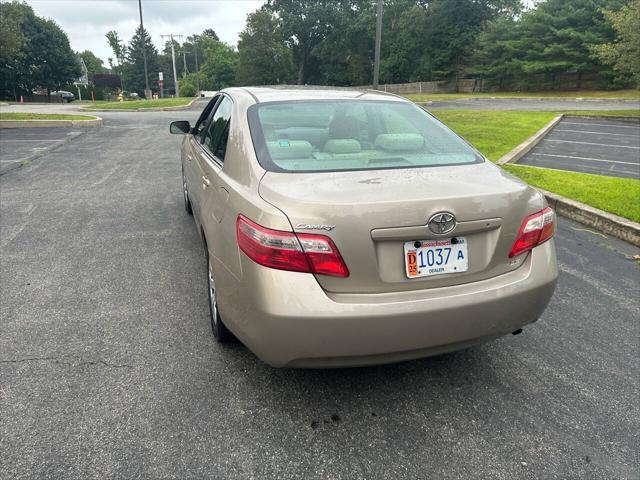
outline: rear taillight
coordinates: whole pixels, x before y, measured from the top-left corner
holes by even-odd
[[[269,229],[259,225],[240,214],[237,219],[237,239],[239,247],[250,259],[259,264],[270,268],[343,277],[349,277],[349,271],[333,241],[328,236],[311,234],[297,234],[290,232]]]
[[[529,216],[525,218],[519,231],[518,236],[508,256],[512,257],[528,251],[550,239],[553,235],[555,230],[555,213],[549,206],[541,211]]]

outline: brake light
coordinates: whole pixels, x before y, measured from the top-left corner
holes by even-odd
[[[239,214],[236,225],[238,246],[248,257],[258,264],[275,269],[319,274],[342,277],[349,277],[349,271],[333,241],[328,236],[312,234],[298,234],[266,228]]]
[[[510,258],[530,250],[550,239],[553,235],[555,231],[555,213],[549,206],[541,211],[529,216],[525,218],[519,231],[518,236],[509,253]]]

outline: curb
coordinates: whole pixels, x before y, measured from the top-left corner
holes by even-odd
[[[11,120],[0,120],[0,129],[32,128],[51,127],[63,127],[67,128],[74,127],[94,127],[101,126],[103,122],[102,117],[93,116],[93,118],[89,120]]]
[[[127,109],[103,109],[86,107],[82,107],[81,110],[89,112],[147,112],[170,111],[174,111],[187,110],[201,97],[194,97],[188,104],[170,107],[151,107],[147,108]]]
[[[541,129],[533,135],[495,162],[498,165],[502,165],[508,163],[515,163],[533,149],[549,132],[553,128],[561,121],[565,114],[561,114],[557,116]]]
[[[551,192],[537,188],[546,198],[549,204],[555,210],[557,214],[567,217],[577,222],[590,227],[600,232],[605,233],[628,242],[640,248],[640,224],[624,218],[595,208],[577,201],[566,198]]]
[[[567,118],[597,119],[604,119],[620,121],[629,123],[640,124],[640,117],[616,116],[605,116],[593,114],[592,115],[588,115],[573,113],[569,114],[562,114]]]

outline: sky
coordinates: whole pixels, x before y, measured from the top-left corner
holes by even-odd
[[[77,51],[90,50],[104,61],[107,67],[107,59],[114,56],[106,41],[105,34],[111,30],[116,30],[122,39],[128,43],[139,24],[138,0],[26,0],[38,16],[53,19],[68,35],[72,49]],[[266,1],[262,0],[142,0],[143,20],[145,28],[150,34],[154,43],[159,50],[164,43],[160,35],[172,33],[187,36],[200,33],[207,28],[213,28],[221,40],[233,45],[237,44],[239,32],[244,29],[247,14],[259,8]]]

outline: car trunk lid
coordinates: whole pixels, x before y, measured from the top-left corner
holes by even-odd
[[[541,209],[544,201],[538,192],[488,162],[470,165],[424,168],[308,173],[290,173],[268,172],[262,178],[259,189],[261,197],[278,208],[287,216],[295,232],[324,234],[331,238],[339,250],[350,271],[348,279],[316,274],[319,283],[326,291],[352,293],[380,293],[434,288],[483,280],[517,268],[523,258],[509,258],[508,254],[524,217]],[[468,269],[462,272],[407,278],[405,242],[432,240],[444,241],[453,238],[463,238],[467,247]],[[442,235],[434,234],[427,226],[428,219],[440,212],[448,212],[455,217],[457,224],[453,231]]]

